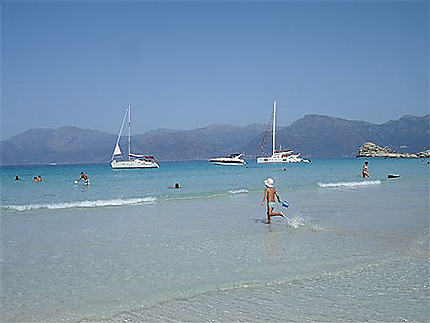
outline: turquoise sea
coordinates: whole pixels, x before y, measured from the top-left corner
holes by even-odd
[[[369,159],[370,180],[359,177],[364,159],[316,159],[308,164],[261,165],[249,160],[247,166],[217,166],[205,161],[195,162],[160,163],[160,169],[132,170],[112,170],[109,165],[65,165],[1,167],[1,291],[2,303],[1,322],[429,322],[429,166],[427,160]],[[282,198],[290,203],[289,209],[282,208],[288,219],[274,218],[272,225],[265,224],[265,207],[261,205],[264,187],[263,180],[271,176]],[[91,185],[73,184],[82,170],[89,175]],[[33,176],[42,175],[44,182],[33,182]],[[389,173],[400,174],[398,179],[387,179]],[[181,185],[181,189],[169,189],[177,182]]]

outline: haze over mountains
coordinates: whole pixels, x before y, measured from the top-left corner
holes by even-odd
[[[407,116],[381,124],[375,124],[363,121],[354,121],[333,117],[318,115],[307,115],[289,126],[277,128],[277,147],[294,150],[309,158],[328,158],[351,157],[356,155],[359,147],[366,141],[372,141],[381,146],[388,146],[399,152],[418,152],[429,149],[429,115],[420,117],[414,116]],[[192,130],[157,129],[133,136],[132,141],[133,153],[152,154],[160,161],[202,160],[243,151],[249,159],[261,154],[260,146],[267,125],[254,124],[244,127],[225,125],[213,125]],[[0,143],[0,149],[3,165],[66,163],[109,163],[112,154],[117,135],[94,130],[82,129],[70,126],[57,129],[31,129]],[[266,154],[271,152],[271,135],[266,142]],[[126,148],[123,141],[121,146]]]

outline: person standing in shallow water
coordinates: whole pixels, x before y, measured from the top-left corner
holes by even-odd
[[[76,181],[76,183],[80,181],[82,179],[84,180],[84,184],[87,185],[89,185],[89,179],[88,175],[87,175],[83,172],[79,173],[81,174],[80,178]]]
[[[362,177],[365,178],[371,177],[370,176],[370,175],[368,171],[368,161],[365,161],[365,162],[362,169]]]
[[[264,193],[263,199],[261,204],[264,205],[264,202],[267,201],[267,223],[271,223],[271,217],[276,216],[281,216],[285,218],[285,216],[282,212],[278,213],[273,212],[275,205],[276,207],[275,196],[280,204],[281,200],[277,192],[273,186],[275,181],[271,178],[267,178],[264,182],[264,183],[266,187]]]

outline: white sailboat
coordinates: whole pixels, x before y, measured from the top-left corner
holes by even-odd
[[[160,168],[155,157],[148,155],[139,155],[131,153],[131,105],[127,105],[125,113],[121,126],[117,139],[114,151],[112,155],[111,162],[111,167],[114,169],[155,168]],[[127,118],[128,114],[128,159],[120,159],[119,157],[123,155],[120,146],[120,141],[124,125]]]
[[[267,156],[257,157],[257,163],[287,163],[310,162],[310,160],[300,157],[300,154],[294,154],[293,150],[275,150],[276,144],[276,101],[274,101],[273,108],[273,113],[272,136],[272,156]]]

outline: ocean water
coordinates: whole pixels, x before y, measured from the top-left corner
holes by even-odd
[[[370,180],[359,177],[364,159],[317,159],[308,164],[258,165],[251,161],[245,166],[219,166],[204,162],[161,163],[160,169],[134,170],[113,170],[107,165],[62,165],[1,168],[1,220],[2,322],[308,322],[429,322],[429,165],[418,160],[384,159],[369,159]],[[289,209],[281,208],[288,218],[274,218],[272,224],[265,224],[265,206],[260,205],[264,187],[263,180],[270,176],[275,180],[275,188],[290,205]],[[89,175],[91,183],[88,187],[74,183],[82,171]],[[40,174],[45,180],[36,184],[32,179]],[[387,179],[389,173],[400,174],[398,179]],[[170,189],[178,181],[181,189]],[[13,180],[17,174],[21,181]]]

